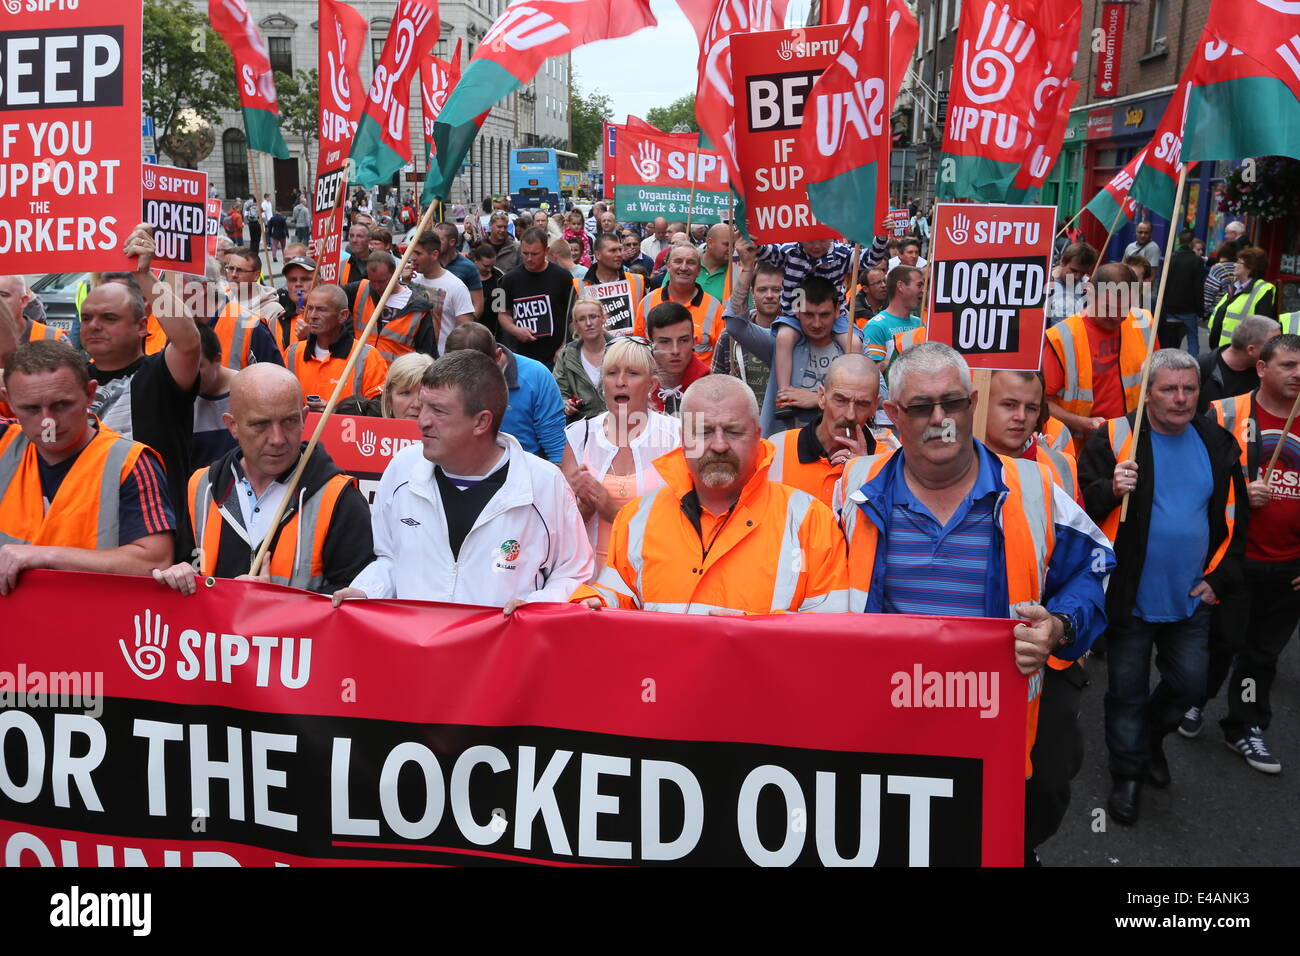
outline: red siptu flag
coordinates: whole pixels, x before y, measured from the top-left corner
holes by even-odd
[[[890,49],[889,98],[892,105],[900,90],[919,38],[919,24],[903,0],[888,0],[888,12],[890,19]],[[820,21],[823,26],[838,23],[847,25],[853,0],[827,0],[822,4]]]
[[[355,164],[352,178],[367,189],[387,180],[412,158],[409,117],[410,85],[426,52],[436,43],[441,28],[437,0],[400,0],[379,60],[376,65],[351,152]]]
[[[344,151],[354,136],[365,98],[365,90],[359,74],[360,55],[365,46],[367,27],[365,18],[352,7],[337,0],[319,0],[319,131],[320,147],[319,168],[324,171],[341,165]]]
[[[231,50],[234,59],[237,85],[244,117],[248,148],[268,153],[279,158],[288,158],[290,154],[278,125],[278,102],[267,47],[248,9],[243,0],[209,0],[209,14],[211,25]]]
[[[1130,195],[1135,178],[1147,155],[1149,149],[1144,147],[1121,169],[1104,186],[1085,206],[1108,230],[1112,230],[1122,212],[1126,219],[1131,219],[1136,211],[1137,203]]]
[[[1182,146],[1191,85],[1202,55],[1202,47],[1197,46],[1172,96],[1145,152],[1145,157],[1135,175],[1131,192],[1134,199],[1167,220],[1174,217],[1178,181],[1183,169]]]
[[[423,132],[428,157],[434,154],[433,130],[437,116],[445,104],[448,94],[458,81],[461,73],[461,58],[462,40],[458,38],[450,62],[429,54],[420,64],[420,85],[423,114]]]
[[[788,0],[678,0],[679,5],[695,28],[700,45],[695,111],[697,122],[707,140],[707,146],[720,152],[727,166],[729,182],[738,194],[744,193],[736,156],[735,133],[735,105],[731,88],[732,80],[730,47],[731,37],[736,34],[780,29],[783,25]]]
[[[890,19],[887,0],[850,0],[847,8],[848,24],[836,58],[814,83],[805,104],[797,151],[802,157],[811,208],[816,218],[854,241],[870,245],[876,227],[882,224],[888,211],[888,169],[890,122],[889,78],[882,74],[889,69]],[[881,189],[881,171],[885,173],[885,189]]]
[[[1068,125],[1070,107],[1080,87],[1070,78],[1077,58],[1082,11],[1081,0],[1044,0],[1038,8],[1035,29],[1045,39],[1043,69],[1033,90],[1029,120],[1027,157],[1015,176],[1013,195],[1042,187],[1060,151]]]
[[[939,198],[1005,202],[1018,170],[1028,156],[1029,138],[1028,119],[1033,103],[1033,93],[1043,72],[1045,38],[1035,28],[1037,9],[1036,0],[967,0],[959,25],[951,91],[936,191]]]

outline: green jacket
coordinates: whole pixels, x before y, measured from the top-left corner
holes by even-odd
[[[582,340],[574,340],[566,345],[561,351],[554,365],[553,374],[565,402],[575,396],[584,403],[580,408],[578,414],[568,417],[569,422],[593,417],[607,410],[602,392],[592,383],[582,362],[580,352]],[[613,341],[613,336],[606,335],[606,345]]]

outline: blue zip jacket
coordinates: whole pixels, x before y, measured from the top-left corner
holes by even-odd
[[[1058,487],[1053,485],[1052,507],[1055,536],[1044,585],[1042,602],[1049,612],[1067,615],[1073,622],[1076,636],[1072,644],[1059,650],[1054,656],[1071,661],[1083,655],[1106,629],[1105,590],[1109,573],[1115,566],[1115,556],[1108,540],[1082,509]],[[904,481],[903,469],[904,451],[895,452],[876,477],[848,496],[878,531],[878,546],[865,613],[884,613],[884,580],[888,542],[888,517],[892,514],[897,486]],[[1009,491],[1002,477],[1002,461],[979,441],[974,439],[980,471],[973,490],[991,487],[996,489],[994,547],[999,557],[1005,552],[1001,516]],[[1009,597],[1005,561],[993,559],[987,563],[984,593],[985,617],[1008,618]]]

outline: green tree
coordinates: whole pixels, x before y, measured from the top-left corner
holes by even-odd
[[[684,96],[664,107],[656,107],[649,110],[645,116],[645,120],[665,132],[671,132],[676,125],[683,124],[687,126],[691,132],[700,132],[695,115],[695,93]]]
[[[310,183],[315,179],[312,163],[311,151],[314,144],[318,146],[318,104],[319,98],[318,73],[316,69],[296,71],[292,77],[282,72],[276,72],[275,77],[281,128],[284,133],[300,137],[303,143],[304,181]]]
[[[595,92],[585,95],[577,85],[575,76],[570,102],[570,109],[573,151],[578,157],[579,165],[584,169],[594,159],[601,144],[602,134],[602,122],[612,118],[612,103],[606,94]]]
[[[217,129],[221,124],[220,111],[238,109],[233,60],[228,48],[209,24],[206,10],[185,0],[144,0],[142,74],[143,111],[155,122],[154,152],[164,141],[178,111],[187,106]]]

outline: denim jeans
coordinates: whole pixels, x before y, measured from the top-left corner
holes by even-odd
[[[1187,708],[1198,704],[1205,692],[1209,653],[1208,642],[1211,607],[1202,602],[1190,617],[1181,621],[1152,623],[1131,616],[1126,624],[1114,627],[1109,634],[1107,656],[1109,684],[1105,699],[1105,732],[1112,778],[1142,778],[1149,755],[1149,739],[1162,737],[1176,728]],[[1156,649],[1155,663],[1162,680],[1148,695],[1152,646]]]
[[[1166,316],[1166,320],[1171,323],[1181,321],[1186,328],[1186,351],[1194,357],[1199,355],[1199,329],[1200,315],[1194,314],[1170,314]]]

